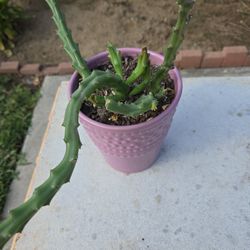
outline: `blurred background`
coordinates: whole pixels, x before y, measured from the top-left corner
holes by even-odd
[[[106,44],[109,40],[119,47],[141,47],[146,45],[150,50],[161,51],[169,35],[170,28],[176,22],[177,7],[174,0],[158,0],[154,1],[148,0],[59,0],[60,5],[67,19],[68,24],[72,31],[74,39],[79,43],[82,54],[87,57],[105,49]],[[189,26],[182,49],[200,48],[206,51],[220,50],[223,46],[238,45],[244,45],[250,48],[250,0],[197,0],[193,12],[193,17]],[[35,62],[47,64],[52,64],[68,60],[55,31],[55,26],[51,19],[51,14],[44,0],[12,0],[10,2],[23,8],[26,17],[17,23],[17,35],[14,39],[15,46],[10,50],[13,52],[8,55],[0,52],[0,61],[5,60],[18,60],[22,63]]]

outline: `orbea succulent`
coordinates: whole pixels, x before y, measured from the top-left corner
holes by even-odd
[[[53,14],[53,18],[58,30],[58,34],[64,45],[65,50],[71,58],[73,68],[78,72],[81,77],[78,89],[73,94],[66,109],[63,125],[65,128],[64,140],[66,144],[66,151],[62,160],[51,172],[49,177],[43,184],[36,188],[31,197],[19,207],[11,211],[6,219],[0,223],[0,248],[11,238],[14,233],[21,232],[25,225],[42,206],[48,205],[61,186],[69,181],[75,166],[81,144],[77,128],[79,126],[78,119],[81,106],[84,101],[90,101],[95,106],[105,107],[108,111],[127,116],[136,116],[144,113],[148,111],[157,109],[158,100],[165,94],[164,89],[160,86],[162,81],[172,66],[178,49],[183,41],[185,28],[189,20],[190,11],[194,5],[194,0],[176,0],[179,7],[179,12],[177,22],[171,33],[169,40],[169,44],[164,51],[164,63],[151,73],[149,57],[146,47],[142,49],[141,53],[138,57],[136,66],[129,77],[125,78],[122,69],[122,61],[120,53],[112,44],[108,44],[109,59],[113,66],[115,73],[109,71],[93,70],[89,69],[86,62],[80,54],[78,46],[73,40],[70,32],[66,25],[65,19],[59,8],[56,0],[46,0]],[[96,92],[103,89],[111,89],[110,94],[106,96],[97,95]],[[139,96],[134,102],[127,102],[129,96]],[[139,84],[136,84],[136,79],[142,79]]]

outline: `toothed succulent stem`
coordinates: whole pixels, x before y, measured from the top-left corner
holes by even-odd
[[[148,60],[148,64],[142,77],[143,79],[141,83],[135,86],[129,94],[129,96],[137,95],[144,91],[148,86],[150,82],[150,63]]]
[[[46,181],[41,185],[35,189],[31,197],[25,202],[20,206],[10,212],[7,218],[4,219],[0,224],[0,247],[1,249],[8,240],[16,233],[21,232],[24,227],[28,221],[32,218],[41,207],[48,205],[54,196],[64,183],[70,182],[69,181],[75,166],[77,159],[79,150],[81,146],[79,135],[77,129],[79,125],[78,120],[78,115],[82,102],[84,98],[83,91],[83,86],[80,86],[77,91],[73,94],[71,99],[68,105],[66,110],[65,115],[63,126],[65,126],[65,133],[64,140],[66,144],[66,151],[64,155],[63,159],[58,166],[51,170],[50,175]]]
[[[164,61],[163,66],[168,70],[173,64],[174,59],[175,61],[176,54],[182,42],[183,42],[185,29],[188,23],[190,10],[192,9],[194,2],[193,0],[177,0],[177,4],[179,5],[179,10],[177,22],[175,26],[172,30],[172,32],[170,36],[169,43],[167,47],[164,52]]]
[[[53,14],[53,19],[56,25],[58,30],[57,32],[63,43],[64,47],[65,50],[70,57],[72,61],[72,65],[75,70],[82,76],[82,78],[89,76],[90,72],[86,62],[81,56],[78,44],[74,42],[70,31],[67,27],[64,16],[60,9],[58,5],[57,0],[46,0],[46,1],[50,8]]]
[[[189,15],[190,11],[192,8],[195,1],[193,0],[177,0],[177,4],[179,5],[179,9],[178,16],[176,24],[172,30],[169,40],[169,41],[168,45],[164,51],[164,62],[158,70],[153,77],[151,81],[152,91],[155,95],[159,90],[160,92],[161,87],[160,85],[162,80],[173,65],[178,50],[183,41],[184,37],[184,33],[187,25],[189,21]]]
[[[74,93],[66,109],[63,125],[65,128],[64,140],[66,144],[66,151],[62,160],[57,167],[51,170],[49,178],[41,185],[35,189],[31,197],[20,206],[10,212],[7,218],[0,223],[0,247],[3,247],[13,234],[20,232],[26,224],[42,206],[49,205],[51,200],[63,184],[69,182],[78,157],[78,152],[81,146],[80,138],[77,129],[79,125],[78,120],[80,109],[83,101],[88,99],[93,92],[99,89],[108,87],[114,89],[120,93],[126,94],[128,91],[128,86],[122,82],[120,78],[110,73],[96,70],[91,73],[91,75],[81,82],[80,86]]]
[[[143,75],[145,71],[148,66],[149,62],[149,55],[147,51],[147,48],[143,48],[141,53],[138,57],[136,68],[133,70],[131,74],[125,82],[126,82],[126,84],[130,85],[136,81],[139,77]]]
[[[114,95],[103,96],[92,94],[89,99],[95,107],[103,107],[101,108],[105,107],[105,103],[108,96],[109,99],[111,99],[117,102],[120,102],[125,100],[125,97],[124,96],[117,93]]]
[[[122,66],[122,62],[120,53],[116,47],[115,47],[110,43],[108,43],[107,50],[108,48],[109,58],[112,64],[117,75],[121,77],[122,79],[123,77]]]

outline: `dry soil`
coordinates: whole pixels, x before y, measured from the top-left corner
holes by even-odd
[[[108,40],[120,47],[142,47],[146,45],[150,50],[161,51],[169,35],[170,27],[176,22],[177,7],[174,0],[91,0],[60,0],[61,6],[76,41],[79,43],[82,54],[87,57],[105,49]],[[250,49],[250,0],[197,0],[193,12],[193,17],[190,23],[182,48],[200,48],[207,51],[214,50],[220,50],[223,46],[232,45],[245,45]],[[23,2],[30,18],[21,25],[14,54],[9,60],[17,59],[23,63],[32,62],[39,62],[48,64],[52,64],[69,60],[64,52],[60,41],[55,32],[55,26],[51,19],[51,13],[45,4],[37,0],[16,0],[16,2]],[[6,56],[0,55],[0,60],[5,60]]]

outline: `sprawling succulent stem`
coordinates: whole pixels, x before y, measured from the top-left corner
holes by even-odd
[[[70,57],[72,61],[72,65],[73,67],[83,78],[88,76],[90,73],[90,71],[88,67],[86,62],[81,56],[78,44],[74,42],[70,31],[67,27],[63,13],[61,12],[57,2],[57,0],[46,0],[46,1],[50,8],[53,14],[53,19],[56,25],[58,30],[57,32],[62,41],[64,45],[64,48],[67,53]]]
[[[20,206],[10,212],[7,218],[3,220],[0,224],[0,248],[2,248],[6,242],[10,239],[12,235],[18,232],[21,232],[24,227],[28,221],[32,218],[41,207],[48,205],[54,196],[63,184],[69,182],[71,176],[77,160],[79,150],[81,145],[77,128],[79,126],[78,119],[78,115],[82,102],[84,98],[83,86],[80,86],[77,91],[73,94],[71,99],[67,107],[65,114],[63,126],[65,127],[65,131],[64,140],[66,144],[66,151],[64,155],[63,159],[58,166],[51,170],[49,178],[41,185],[35,189],[31,197],[25,202]]]
[[[48,205],[54,196],[63,184],[69,182],[72,173],[78,157],[78,152],[81,146],[79,135],[77,129],[79,125],[78,120],[80,109],[83,101],[88,99],[93,92],[99,89],[106,88],[111,88],[122,94],[126,95],[128,91],[128,86],[124,83],[123,83],[119,77],[107,72],[106,72],[96,70],[91,73],[91,75],[82,81],[78,89],[74,93],[66,109],[63,125],[65,128],[64,140],[66,144],[66,151],[62,160],[57,167],[51,170],[50,176],[43,184],[36,188],[31,197],[23,204],[10,212],[7,218],[0,223],[0,248],[4,245],[12,235],[18,232],[21,232],[26,223],[30,220],[41,207]]]
[[[108,98],[106,98],[106,103],[105,105],[106,109],[112,112],[132,117],[140,115],[150,110],[156,110],[158,102],[156,98],[155,98],[151,93],[147,95],[143,95],[133,103],[128,103],[117,102],[112,99]]]
[[[149,61],[149,55],[147,51],[147,48],[143,48],[141,54],[138,56],[137,65],[136,67],[126,81],[126,84],[130,85],[131,84],[135,82],[139,77],[143,75],[148,65]]]
[[[117,75],[121,77],[122,79],[123,77],[122,66],[122,62],[120,53],[116,47],[110,43],[108,43],[107,50],[108,48],[109,56],[110,60],[112,64]]]

